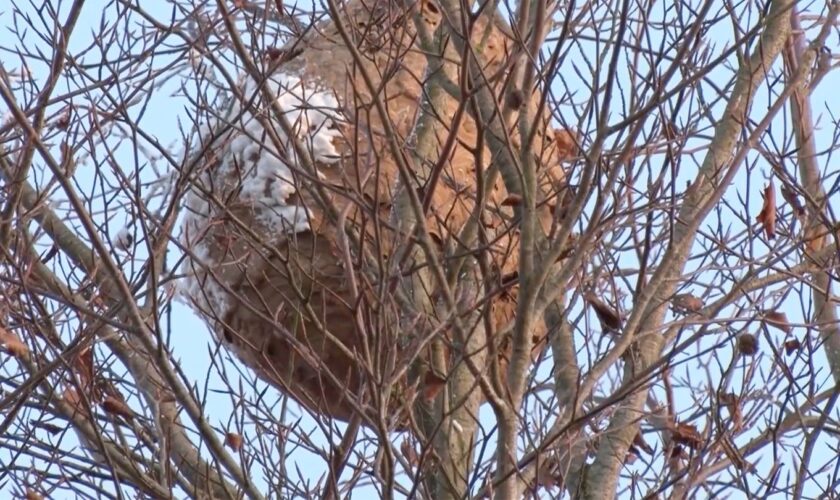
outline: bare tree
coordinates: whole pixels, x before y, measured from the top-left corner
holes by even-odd
[[[786,0],[758,2],[487,2],[352,0],[314,3],[178,0],[163,3],[116,0],[103,6],[79,0],[8,5],[1,15],[0,97],[5,107],[0,124],[0,413],[0,490],[23,497],[272,498],[276,497],[571,498],[831,496],[840,486],[837,449],[840,352],[837,287],[840,229],[836,215],[840,173],[831,163],[840,135],[832,104],[840,3],[804,4]]]

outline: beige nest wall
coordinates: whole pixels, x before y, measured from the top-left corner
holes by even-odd
[[[450,94],[436,110],[436,155],[420,166],[412,154],[429,59],[420,47],[414,16],[417,12],[431,34],[443,19],[436,4],[422,1],[406,11],[387,1],[354,1],[343,7],[339,27],[333,20],[317,24],[303,39],[284,49],[289,56],[258,85],[252,77],[240,88],[240,102],[205,130],[203,165],[188,200],[182,240],[192,257],[186,264],[185,294],[226,348],[263,378],[316,413],[347,420],[360,409],[369,413],[383,384],[412,385],[401,365],[415,354],[422,360],[428,342],[419,341],[400,311],[398,285],[420,263],[402,258],[407,236],[393,202],[400,186],[404,185],[393,150],[399,151],[420,199],[430,196],[425,223],[444,269],[466,253],[485,256],[498,279],[488,296],[477,299],[475,307],[485,308],[497,331],[503,329],[515,316],[519,241],[512,207],[518,201],[507,193],[500,176],[478,197],[477,187],[494,165],[482,133],[466,107],[457,129],[451,125],[461,102]],[[480,21],[472,29],[472,46],[503,112],[513,41],[506,28]],[[540,216],[544,230],[550,230],[553,202],[563,177],[553,133],[544,119],[531,146],[540,174]],[[457,86],[460,73],[460,55],[450,46],[443,69]],[[466,224],[477,215],[481,236],[466,249],[459,239]],[[509,338],[492,338],[490,362],[504,361]],[[535,355],[543,347],[544,327],[537,323]],[[428,331],[446,342],[446,326]],[[455,140],[446,158],[440,157],[453,133]],[[511,125],[508,136],[518,145],[519,133]],[[356,43],[350,51],[339,28]],[[380,411],[400,402],[379,402]],[[277,99],[273,106],[266,100],[266,91]],[[428,179],[436,167],[441,169],[433,182]],[[534,105],[541,97],[535,92],[530,101]],[[478,214],[476,200],[484,199]],[[448,318],[436,318],[438,326]]]

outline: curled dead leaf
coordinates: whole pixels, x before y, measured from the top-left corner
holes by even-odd
[[[94,359],[93,349],[89,346],[80,351],[76,357],[73,365],[80,383],[81,388],[88,396],[92,401],[97,402],[101,400],[102,392],[95,382]]]
[[[673,472],[679,472],[683,469],[685,461],[688,457],[688,456],[683,447],[677,444],[672,450],[668,461],[669,467]]]
[[[68,105],[62,112],[55,120],[51,125],[56,129],[64,131],[67,130],[71,122],[71,109]]]
[[[25,343],[22,342],[19,337],[12,332],[0,326],[0,342],[4,347],[6,352],[10,355],[16,358],[23,359],[28,358],[29,354],[29,350]]]
[[[514,193],[510,193],[500,204],[503,206],[517,206],[521,204],[523,200],[522,196]]]
[[[733,393],[724,393],[719,395],[719,403],[726,408],[729,413],[734,430],[738,431],[741,430],[743,424],[739,398]]]
[[[229,432],[225,436],[225,445],[232,449],[235,452],[240,450],[243,444],[243,438],[241,434]]]
[[[127,420],[131,420],[134,415],[132,411],[125,401],[121,397],[117,397],[112,395],[107,395],[101,403],[101,406],[106,413],[119,416],[124,418]]]
[[[621,330],[622,323],[621,319],[617,311],[607,304],[591,293],[586,293],[584,298],[594,310],[604,331],[607,332],[617,333]]]
[[[640,430],[636,435],[633,442],[633,446],[644,451],[648,454],[654,454],[654,450],[645,440]]]
[[[703,445],[703,437],[698,431],[695,425],[684,423],[677,423],[674,428],[672,435],[673,440],[677,443],[684,445],[694,450],[700,449]]]
[[[761,211],[756,218],[757,221],[762,224],[767,239],[771,239],[775,238],[776,212],[776,207],[775,190],[772,178],[771,178],[763,194],[764,199]]]
[[[59,434],[65,430],[65,427],[63,427],[49,423],[35,420],[31,420],[30,423],[34,427],[42,429],[52,435],[56,435]]]
[[[777,328],[783,331],[788,334],[792,332],[792,328],[789,323],[788,319],[785,313],[776,311],[772,311],[764,313],[764,319],[768,324]]]
[[[791,339],[784,342],[784,347],[787,355],[790,355],[800,350],[802,346],[798,339]]]
[[[758,352],[758,340],[756,336],[748,333],[746,333],[739,336],[737,340],[737,348],[740,353],[744,355],[751,356]]]
[[[560,161],[566,161],[578,155],[578,142],[576,134],[567,129],[554,129],[554,137],[557,148]]]
[[[517,270],[511,271],[500,276],[500,286],[504,291],[508,291],[519,284],[519,274]]]
[[[415,466],[419,465],[419,456],[414,447],[409,441],[408,438],[404,438],[401,444],[400,449],[403,455],[403,456],[410,465]]]
[[[675,311],[687,313],[697,313],[703,308],[704,304],[701,299],[689,293],[675,295],[672,300],[672,305]]]
[[[446,380],[432,371],[433,370],[428,370],[424,378],[423,387],[421,392],[423,399],[428,402],[432,402],[440,392],[446,384]]]
[[[524,103],[524,95],[522,91],[518,89],[512,89],[507,95],[507,104],[510,109],[515,110],[519,110]]]
[[[27,488],[25,493],[25,497],[23,497],[27,500],[42,500],[44,497],[30,488]]]
[[[270,46],[265,48],[265,58],[271,61],[275,61],[280,60],[284,53],[284,50],[274,46]]]

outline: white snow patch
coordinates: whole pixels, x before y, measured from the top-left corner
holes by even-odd
[[[458,433],[459,433],[463,434],[464,430],[460,423],[457,420],[453,419],[452,420],[452,425]]]
[[[122,251],[126,251],[133,245],[134,239],[132,228],[127,226],[120,230],[116,236],[115,241],[115,248]]]
[[[223,125],[231,128],[211,144],[220,159],[218,167],[201,173],[196,180],[197,185],[187,194],[186,213],[182,226],[181,242],[194,253],[194,258],[185,260],[181,270],[187,275],[180,287],[181,296],[202,313],[212,312],[219,319],[228,311],[231,302],[227,293],[208,270],[217,270],[226,263],[212,261],[204,236],[208,225],[224,212],[203,193],[210,192],[220,200],[227,200],[231,192],[236,192],[236,202],[253,207],[256,222],[264,227],[254,229],[260,233],[270,235],[276,243],[287,235],[308,230],[310,214],[306,206],[289,203],[289,197],[297,191],[296,183],[306,181],[306,176],[293,176],[294,171],[302,172],[294,145],[279,123],[274,124],[273,132],[279,140],[279,149],[255,114],[275,122],[272,106],[265,106],[253,80],[248,80],[242,93],[244,101],[237,99],[221,123],[203,124],[199,129],[200,137],[211,137],[211,131],[218,131]],[[307,85],[294,75],[280,74],[271,77],[267,82],[294,135],[313,161],[321,165],[335,164],[340,158],[334,141],[342,135],[336,126],[342,121],[339,104],[332,92]],[[243,110],[243,102],[251,104]]]

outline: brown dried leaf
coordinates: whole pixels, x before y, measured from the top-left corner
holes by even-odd
[[[287,62],[301,54],[302,50],[301,48],[287,49],[283,49],[271,46],[273,47],[267,47],[265,51],[265,59],[272,64],[279,65]]]
[[[16,358],[23,359],[28,358],[29,354],[29,350],[25,343],[22,342],[19,337],[12,332],[0,326],[0,344],[3,344],[7,353]]]
[[[56,119],[53,123],[54,128],[62,131],[67,130],[71,122],[71,110],[68,105],[63,111]]]
[[[775,327],[789,334],[792,332],[792,328],[789,323],[788,319],[785,313],[776,311],[765,312],[764,318],[766,322],[770,325]]]
[[[673,449],[670,456],[668,461],[669,467],[673,472],[678,472],[682,470],[684,466],[684,460],[688,458],[688,456],[682,446],[676,445]]]
[[[548,336],[545,334],[541,335],[532,335],[532,345],[531,358],[532,362],[536,363],[539,359],[541,355],[545,350],[548,343]]]
[[[752,356],[758,352],[758,341],[757,337],[748,333],[746,333],[739,336],[737,340],[737,348],[740,353],[744,355]]]
[[[518,285],[519,281],[519,275],[517,270],[501,275],[500,280],[501,281],[500,286],[505,289],[508,289]]]
[[[701,448],[703,444],[703,437],[698,431],[695,425],[683,423],[677,423],[673,431],[672,437],[675,442],[686,446],[692,449],[696,450]]]
[[[739,398],[733,393],[724,393],[719,396],[719,403],[724,406],[729,413],[734,430],[737,431],[741,430],[743,424]]]
[[[421,394],[424,400],[428,402],[432,402],[440,392],[446,384],[446,380],[433,372],[434,371],[428,370],[425,375]]]
[[[442,238],[438,232],[432,229],[429,229],[428,234],[430,238],[437,247],[437,248],[442,250],[444,247],[444,243]]]
[[[128,420],[132,419],[134,415],[132,411],[125,401],[112,395],[106,395],[101,404],[101,406],[105,412],[114,415],[120,416]]]
[[[92,395],[93,399],[97,401],[99,400],[99,394],[95,394],[96,391],[92,390],[94,386],[94,363],[93,350],[91,347],[87,347],[80,351],[75,360],[75,365],[82,390],[86,391],[86,393]]]
[[[764,200],[761,212],[759,214],[756,218],[757,221],[762,224],[767,239],[771,239],[775,238],[776,210],[775,190],[772,178],[771,178],[766,188],[765,188],[763,196]]]
[[[25,494],[25,500],[42,500],[43,496],[33,490],[29,488],[27,488]]]
[[[791,339],[784,342],[784,347],[787,355],[790,355],[800,350],[802,346],[798,339]]]
[[[577,136],[568,129],[554,129],[554,137],[557,148],[560,161],[566,161],[578,155]]]
[[[281,49],[274,46],[270,46],[265,48],[265,57],[271,60],[279,60],[282,56],[284,54],[284,50]]]
[[[695,313],[700,311],[704,305],[703,301],[699,298],[689,293],[674,295],[672,302],[674,309],[680,312],[686,312]]]
[[[633,446],[638,448],[644,451],[648,454],[653,454],[654,450],[645,440],[640,430],[636,435],[633,442]]]
[[[524,102],[524,96],[521,90],[517,89],[512,89],[507,95],[507,104],[510,109],[515,110],[519,110],[522,106]]]
[[[66,427],[62,427],[52,424],[35,420],[31,420],[30,422],[34,427],[43,429],[52,435],[56,435],[64,431]]]
[[[238,452],[241,448],[243,444],[243,438],[241,434],[229,432],[225,436],[225,445],[232,449],[233,451]]]
[[[517,206],[521,204],[523,200],[522,196],[514,193],[510,193],[499,205],[506,206]]]
[[[611,332],[616,333],[620,331],[622,324],[622,322],[618,312],[591,293],[586,293],[584,297],[586,301],[594,310],[601,324],[602,328],[605,332]]]
[[[419,465],[419,456],[414,447],[407,438],[404,438],[401,444],[400,449],[403,455],[403,456],[410,465],[415,466]]]

